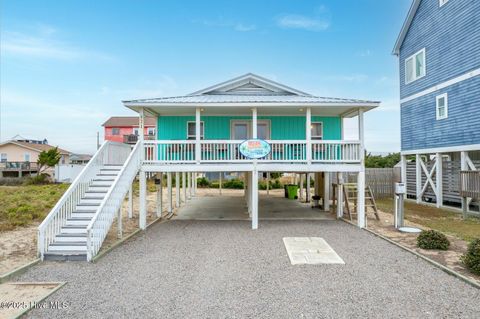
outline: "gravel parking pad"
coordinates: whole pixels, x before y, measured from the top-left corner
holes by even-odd
[[[66,285],[45,301],[68,302],[69,307],[61,309],[35,309],[28,314],[32,318],[233,318],[291,318],[346,317],[391,318],[432,317],[478,318],[480,311],[480,290],[476,289],[409,253],[364,231],[340,221],[261,221],[258,231],[251,231],[249,221],[171,221],[154,225],[145,232],[117,248],[94,264],[82,262],[48,262],[37,265],[15,280],[24,281],[67,281]],[[283,237],[323,237],[346,264],[291,265],[282,240]]]

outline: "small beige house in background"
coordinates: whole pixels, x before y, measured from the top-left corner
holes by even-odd
[[[0,177],[20,177],[34,173],[36,173],[38,169],[37,164],[38,157],[41,152],[55,147],[47,144],[34,143],[30,143],[22,141],[11,140],[0,144]],[[69,163],[71,153],[65,150],[58,148],[58,150],[62,156],[59,164],[64,164]],[[53,169],[50,169],[45,172],[51,175],[53,174]]]

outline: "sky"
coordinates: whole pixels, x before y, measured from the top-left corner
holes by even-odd
[[[97,131],[103,136],[102,123],[112,115],[136,115],[122,105],[121,100],[183,95],[249,72],[263,76],[317,96],[365,99],[382,101],[381,107],[365,114],[365,142],[367,151],[374,153],[394,152],[400,149],[398,62],[391,52],[412,0],[327,0],[323,1],[275,0],[188,1],[120,0],[88,0],[52,1],[0,0],[0,140],[7,140],[17,134],[36,139],[47,138],[50,144],[78,153],[94,153]],[[346,137],[356,134],[355,122],[349,121],[345,124]]]

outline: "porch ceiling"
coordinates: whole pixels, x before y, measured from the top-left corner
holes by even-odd
[[[274,104],[270,105],[251,103],[246,105],[242,103],[237,104],[230,104],[210,105],[200,104],[188,106],[184,105],[167,106],[165,105],[148,105],[124,104],[129,108],[137,112],[142,108],[152,115],[157,116],[194,116],[196,108],[199,107],[202,109],[202,115],[229,115],[252,116],[252,107],[257,107],[257,116],[268,115],[283,115],[298,116],[305,115],[306,107],[311,107],[311,111],[312,115],[329,116],[343,116],[348,118],[356,116],[358,109],[362,109],[368,111],[378,106],[379,102],[373,105],[365,103],[357,105],[348,105],[344,104],[340,105],[288,105]]]

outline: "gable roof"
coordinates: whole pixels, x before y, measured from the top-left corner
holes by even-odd
[[[181,105],[205,105],[232,104],[238,105],[243,103],[245,105],[255,103],[288,104],[297,105],[304,104],[327,105],[349,105],[370,106],[374,107],[378,106],[379,102],[363,100],[322,97],[314,96],[298,90],[259,76],[252,73],[248,73],[241,76],[209,87],[184,96],[168,97],[122,101],[124,105],[133,109],[139,106],[168,105],[176,106]]]
[[[137,116],[125,117],[117,116],[113,116],[115,117],[110,117],[107,121],[102,124],[102,126],[113,127],[138,126],[139,124],[139,117]],[[156,122],[155,118],[151,117],[146,117],[145,120],[145,126],[155,126],[155,122]]]
[[[222,94],[244,94],[246,95],[251,94],[290,95],[309,96],[309,94],[292,88],[252,73],[247,73],[247,74],[234,78],[192,93],[190,94],[191,96],[209,94],[209,95]]]
[[[54,148],[56,147],[46,144],[40,144],[32,143],[22,142],[11,140],[0,144],[0,146],[2,146],[8,144],[12,144],[28,149],[35,151],[40,152]],[[63,155],[68,155],[71,153],[68,151],[64,150],[58,147],[58,151]]]
[[[398,56],[400,52],[400,49],[406,36],[416,13],[421,2],[421,0],[413,0],[405,21],[402,27],[399,35],[396,41],[395,45],[393,49],[392,54]]]

